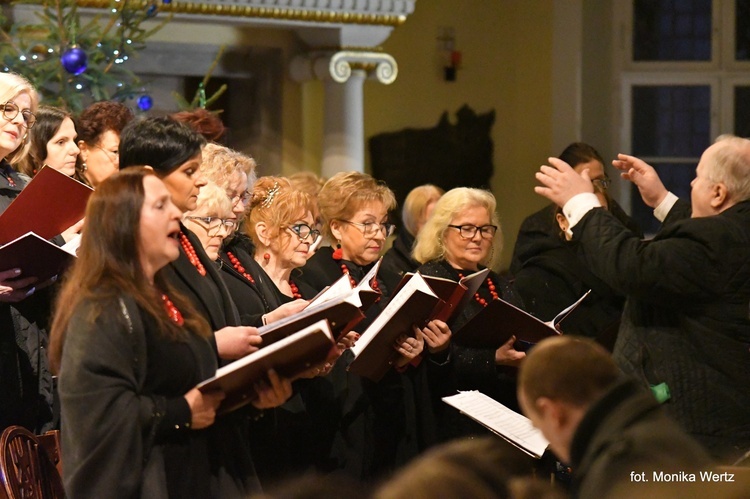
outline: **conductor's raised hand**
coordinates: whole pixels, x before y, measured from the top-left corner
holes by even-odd
[[[257,328],[248,326],[229,326],[219,330],[214,333],[220,358],[228,360],[238,359],[258,350],[262,340],[258,332]]]
[[[278,375],[275,370],[271,369],[267,374],[268,381],[263,380],[256,382],[255,387],[258,398],[253,401],[252,405],[259,409],[266,409],[280,406],[286,402],[291,397],[293,392],[291,381]]]
[[[34,285],[39,280],[35,277],[21,277],[22,271],[16,268],[3,271],[0,271],[0,302],[15,303],[20,301],[32,295],[36,289]]]
[[[212,425],[215,421],[216,411],[225,395],[222,391],[215,391],[204,393],[196,388],[194,388],[184,395],[191,411],[191,428],[197,430],[205,428]]]
[[[656,208],[664,199],[667,195],[668,191],[662,182],[654,168],[642,160],[633,156],[622,154],[618,154],[618,159],[612,162],[613,166],[621,171],[621,177],[635,184],[638,189],[645,204],[652,208]]]
[[[562,207],[573,197],[582,193],[594,193],[594,188],[589,176],[589,170],[585,169],[579,174],[569,165],[565,162],[557,158],[548,158],[549,165],[542,165],[539,172],[535,173],[536,179],[543,185],[534,187],[536,193],[548,198],[554,203]]]

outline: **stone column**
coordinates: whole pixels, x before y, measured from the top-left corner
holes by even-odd
[[[322,168],[321,174],[327,178],[341,171],[364,171],[363,85],[366,78],[375,79],[383,84],[389,84],[396,80],[397,72],[397,65],[393,57],[385,53],[347,50],[332,52],[318,52],[296,57],[292,62],[291,69],[292,76],[300,82],[316,77],[324,82],[324,128]]]

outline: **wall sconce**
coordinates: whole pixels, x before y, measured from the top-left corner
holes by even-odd
[[[438,30],[438,49],[443,70],[443,74],[445,81],[456,81],[457,71],[461,66],[462,53],[456,49],[454,27],[440,27]]]

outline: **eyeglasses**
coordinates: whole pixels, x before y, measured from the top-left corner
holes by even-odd
[[[31,129],[36,121],[36,116],[31,111],[27,110],[21,111],[18,105],[11,101],[8,101],[0,106],[2,109],[2,117],[8,121],[12,121],[18,116],[19,112],[21,113],[24,121],[23,125],[24,125],[26,129]]]
[[[224,219],[217,217],[212,217],[186,216],[185,219],[197,221],[206,230],[209,237],[215,237],[221,232],[222,226],[226,231],[228,233],[230,233],[239,225],[235,219]]]
[[[603,178],[592,179],[591,181],[595,189],[596,190],[602,193],[606,192],[612,182],[610,178],[606,174]]]
[[[374,238],[380,230],[386,238],[390,236],[395,232],[395,225],[390,223],[383,223],[369,222],[361,223],[344,220],[340,220],[340,221],[359,227],[362,232],[364,237],[369,238]]]
[[[240,201],[245,205],[249,201],[251,194],[249,191],[246,191],[241,194],[236,194],[232,191],[228,191],[226,195],[230,198],[232,205]]]
[[[492,239],[496,234],[498,227],[494,225],[485,225],[480,227],[475,225],[466,224],[464,225],[448,225],[448,227],[459,230],[460,237],[464,239],[473,239],[478,231],[483,239]]]
[[[98,145],[94,145],[90,147],[92,147],[100,150],[105,153],[105,154],[112,163],[119,163],[119,150],[117,151],[110,151]]]
[[[302,241],[306,240],[312,236],[311,244],[315,242],[320,236],[320,231],[312,228],[309,225],[302,223],[296,224],[284,227],[294,233]]]

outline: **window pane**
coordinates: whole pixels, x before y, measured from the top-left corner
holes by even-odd
[[[711,0],[634,0],[633,5],[633,61],[711,61],[712,8]]]
[[[671,163],[653,164],[653,165],[667,189],[679,197],[686,200],[690,200],[690,183],[695,176],[696,163]],[[637,187],[632,184],[631,191],[632,213],[633,218],[639,225],[645,234],[651,235],[659,231],[660,225],[658,221],[653,215],[653,209],[646,206],[642,200]]]
[[[635,156],[644,156],[699,157],[710,142],[710,87],[706,85],[697,86],[675,85],[673,86],[634,86],[632,90],[632,151]]]
[[[745,61],[750,60],[750,0],[736,0],[736,9],[735,13],[736,25],[736,43],[735,54],[736,60]]]
[[[741,137],[750,138],[750,86],[736,86],[734,93],[734,134]]]

